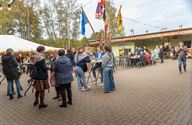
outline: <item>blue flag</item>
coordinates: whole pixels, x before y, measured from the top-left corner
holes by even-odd
[[[81,17],[82,15],[81,22],[81,34],[84,35],[85,35],[85,26],[88,22],[88,20],[84,11],[82,9]]]

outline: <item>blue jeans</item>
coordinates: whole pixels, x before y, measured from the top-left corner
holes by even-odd
[[[9,95],[13,95],[13,85],[14,81],[15,81],[16,84],[17,94],[20,94],[21,85],[19,79],[16,80],[9,80],[6,82],[8,82],[8,86],[7,87],[8,93]]]
[[[180,72],[182,69],[182,64],[183,66],[183,67],[186,71],[186,58],[178,58],[178,61],[179,65],[178,65]]]
[[[104,92],[110,92],[115,90],[115,84],[113,74],[113,69],[109,67],[105,67],[103,70],[103,76],[104,88]]]
[[[77,81],[78,89],[81,89],[82,84],[84,88],[87,89],[88,87],[87,86],[86,77],[85,79],[85,74],[81,67],[77,66],[75,66],[76,73],[77,77]]]
[[[99,69],[100,70],[101,78],[101,82],[103,82],[103,76],[102,71],[102,67],[100,63],[96,63],[94,67],[93,68],[93,75],[95,79],[96,77],[96,70]]]

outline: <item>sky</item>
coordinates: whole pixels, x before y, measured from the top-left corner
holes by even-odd
[[[113,5],[115,8],[119,8],[121,4],[122,5],[122,9],[123,23],[126,35],[127,36],[131,34],[129,29],[134,29],[134,34],[145,34],[148,29],[149,33],[162,31],[161,30],[161,29],[166,27],[168,31],[169,30],[179,28],[179,24],[183,26],[183,28],[192,27],[192,0],[111,0],[113,1]],[[101,30],[103,27],[103,21],[102,21],[95,19],[95,13],[98,0],[78,0],[79,4],[84,7],[85,12],[93,27],[96,32]],[[92,31],[89,25],[86,25],[86,37],[90,37],[92,33]],[[138,21],[139,23],[134,22],[126,18],[129,18]]]

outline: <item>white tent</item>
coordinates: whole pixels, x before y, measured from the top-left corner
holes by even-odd
[[[39,44],[23,39],[20,38],[13,35],[0,35],[0,51],[6,51],[6,49],[11,48],[15,51],[35,51],[37,47],[41,45],[41,46],[43,45]],[[57,50],[58,48],[51,47],[45,46],[43,46],[47,49],[45,50]]]

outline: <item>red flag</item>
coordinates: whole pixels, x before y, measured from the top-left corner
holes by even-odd
[[[105,1],[105,0],[101,0],[100,3],[100,4],[103,10],[104,7]]]

